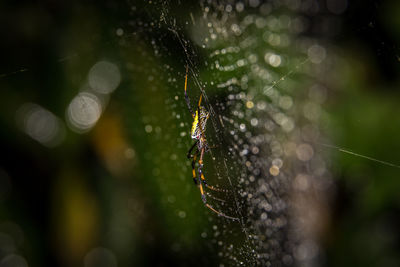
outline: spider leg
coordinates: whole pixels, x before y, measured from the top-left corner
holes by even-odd
[[[200,189],[203,202],[206,204],[206,199],[205,194],[204,194],[202,185],[203,185],[207,187],[207,183],[204,182],[205,180],[204,176],[202,172],[203,164],[203,157],[205,149],[204,147],[203,147],[200,152],[200,158],[198,162],[199,162],[198,173],[199,177],[201,180],[200,185]]]
[[[199,187],[201,195],[202,200],[204,205],[219,216],[225,217],[225,218],[238,221],[240,219],[233,217],[229,216],[217,210],[207,203],[205,192],[203,188],[203,183],[199,182]],[[203,161],[202,160],[205,148],[202,148],[200,154],[199,165],[200,165],[198,170],[199,174],[199,177],[202,177],[202,174],[201,169],[203,165]]]
[[[210,210],[214,212],[219,216],[229,219],[236,221],[240,221],[239,218],[229,216],[215,209],[210,205],[208,203],[204,203],[206,207],[210,209]]]
[[[192,170],[193,180],[196,186],[197,184],[198,186],[198,179],[196,179],[196,174],[195,165],[198,154],[199,153],[197,149],[197,152],[193,155],[192,166]]]
[[[196,185],[198,184],[197,181],[196,176],[195,165],[197,157],[199,153],[197,146],[198,142],[198,140],[196,140],[196,141],[189,150],[187,154],[187,158],[189,159],[192,158],[192,162],[191,164],[192,168],[193,180]],[[195,147],[197,149],[195,153],[193,155],[192,152]]]
[[[192,115],[193,119],[195,116],[195,114],[192,109],[190,102],[190,100],[187,94],[187,83],[188,69],[188,65],[186,65],[186,70],[185,81],[185,85],[184,89],[185,99],[187,106],[189,110]]]
[[[212,199],[220,202],[224,202],[224,203],[227,201],[219,198],[218,198],[207,192],[206,193],[207,197],[211,198]]]
[[[198,104],[198,108],[200,111],[200,108],[202,100],[203,93],[201,92]]]
[[[194,157],[195,154],[199,154],[198,153],[198,151],[194,154],[192,154],[193,149],[195,148],[199,141],[197,139],[196,141],[189,150],[187,154],[187,158],[189,159]]]
[[[205,177],[202,171],[203,165],[203,156],[205,151],[204,147],[201,151],[200,156],[199,162],[199,166],[198,170],[199,176],[201,180],[201,183],[205,185],[204,186],[211,190],[218,192],[229,192],[228,190],[220,189],[213,186],[207,184]]]

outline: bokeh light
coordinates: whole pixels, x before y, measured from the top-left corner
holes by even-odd
[[[111,250],[101,247],[100,247],[92,249],[85,257],[84,260],[84,267],[118,267],[116,258],[114,254]]]
[[[53,147],[58,145],[64,140],[65,136],[65,127],[62,121],[52,113],[44,108],[36,104],[32,103],[26,103],[21,106],[17,111],[16,115],[17,123],[21,129],[28,135],[35,140],[46,146]]]
[[[102,114],[103,108],[102,104],[100,100],[97,96],[92,93],[88,92],[82,92],[75,96],[69,105],[66,114],[67,120],[71,129],[79,133],[85,132],[91,129],[96,123]]]
[[[3,258],[0,262],[0,266],[3,267],[28,267],[28,265],[26,261],[22,256],[15,254],[10,254]]]
[[[121,80],[121,76],[120,72],[118,68],[115,64],[105,61],[98,61],[90,70],[88,76],[88,81],[91,88],[96,92],[104,94],[108,94],[114,91],[119,85]]]

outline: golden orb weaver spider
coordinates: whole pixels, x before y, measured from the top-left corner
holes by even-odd
[[[234,220],[238,220],[238,219],[227,215],[215,209],[209,204],[207,203],[205,190],[204,190],[203,186],[214,191],[223,192],[227,190],[222,190],[209,185],[207,183],[202,170],[203,168],[203,157],[205,152],[209,151],[209,147],[205,135],[205,130],[207,121],[210,115],[208,111],[201,105],[203,94],[201,91],[196,111],[194,113],[191,104],[187,92],[188,64],[186,67],[185,85],[184,89],[185,99],[187,106],[193,118],[193,121],[191,131],[191,138],[195,140],[195,142],[189,150],[187,154],[188,159],[192,159],[192,170],[193,180],[195,184],[199,187],[201,195],[202,200],[205,206],[220,216],[230,219]],[[197,171],[199,176],[196,176],[196,168],[195,170],[196,161],[199,156],[198,162],[199,166]],[[195,151],[192,155],[192,153],[195,148]]]

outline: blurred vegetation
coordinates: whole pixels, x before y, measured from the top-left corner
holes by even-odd
[[[0,164],[0,266],[19,266],[25,260],[29,266],[118,266],[157,266],[216,266],[219,261],[218,246],[210,237],[221,224],[202,204],[198,190],[190,179],[191,168],[185,154],[192,143],[187,133],[192,119],[183,100],[185,55],[171,31],[163,23],[152,25],[155,17],[162,22],[162,16],[176,17],[178,28],[188,41],[193,38],[178,26],[192,20],[187,10],[200,14],[200,8],[196,0],[183,3],[123,1],[52,2],[4,1],[0,5],[0,30],[2,34],[0,74],[0,142],[2,150]],[[323,39],[338,56],[335,72],[330,75],[331,89],[325,110],[332,122],[326,127],[334,144],[358,153],[395,164],[400,163],[399,120],[399,44],[400,32],[397,1],[349,1],[347,11],[340,15],[324,14],[306,14],[315,26],[327,20],[338,20],[342,26],[334,33],[314,27],[304,34]],[[398,266],[400,262],[400,220],[399,169],[327,148],[332,155],[331,170],[335,178],[336,190],[332,204],[330,228],[323,241],[322,266]],[[87,75],[94,64],[104,59],[118,66],[122,79],[116,91],[100,101],[104,110],[97,124],[85,133],[74,132],[67,121],[67,109],[71,101],[87,84]],[[25,103],[34,103],[49,111],[62,122],[60,129],[61,142],[54,146],[41,143],[24,133],[18,123],[18,111]],[[195,46],[192,60],[198,64],[200,76],[209,78],[214,75],[201,69],[202,49]],[[228,230],[236,227],[233,223],[225,222]],[[191,97],[194,102],[200,94],[197,90]],[[219,179],[210,172],[206,173],[211,180]],[[219,92],[211,92],[217,99]]]

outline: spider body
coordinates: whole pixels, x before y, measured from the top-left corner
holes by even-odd
[[[204,133],[206,128],[206,124],[209,117],[209,112],[202,106],[200,106],[196,111],[194,117],[191,130],[191,138],[198,141],[198,147],[200,151],[203,146],[207,147],[206,148],[206,152],[208,149],[207,143],[205,137],[203,137],[202,133]]]
[[[201,195],[202,200],[205,206],[211,210],[219,215],[232,220],[237,220],[237,218],[232,217],[228,216],[221,212],[215,209],[209,204],[207,203],[206,196],[203,186],[211,190],[222,192],[226,191],[214,187],[207,184],[202,170],[203,166],[203,157],[205,153],[209,150],[209,148],[205,134],[206,124],[210,114],[201,104],[203,95],[203,93],[200,95],[196,111],[194,113],[191,105],[190,100],[187,94],[187,86],[188,66],[186,67],[185,86],[184,88],[185,100],[188,108],[193,118],[193,121],[191,129],[191,138],[196,141],[189,150],[187,156],[190,159],[192,159],[192,170],[193,180],[195,184],[199,187]],[[197,176],[195,166],[197,161],[199,166],[197,170]]]

